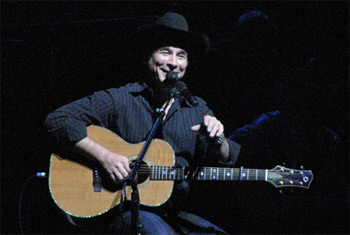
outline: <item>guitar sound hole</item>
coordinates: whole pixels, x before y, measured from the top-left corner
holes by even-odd
[[[137,172],[138,172],[137,176],[138,184],[140,184],[144,182],[149,178],[151,169],[150,169],[148,165],[143,161],[141,164],[141,165]],[[130,185],[130,183],[127,184]],[[134,160],[133,163],[135,162]]]
[[[149,178],[151,169],[150,168],[145,162],[142,162],[140,167],[137,172],[138,172],[137,177],[138,185],[142,184],[144,182]],[[108,191],[115,192],[121,190],[123,186],[124,182],[124,181],[119,183],[115,183],[109,178],[111,177],[104,176],[106,177],[102,177],[103,187],[107,189]],[[128,182],[127,185],[130,186],[132,182]],[[135,162],[134,160],[133,163]]]

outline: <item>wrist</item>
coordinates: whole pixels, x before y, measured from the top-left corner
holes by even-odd
[[[214,147],[221,148],[222,146],[225,142],[225,136],[223,132],[220,136],[216,136],[212,138],[209,139],[209,144],[212,146],[210,147]]]

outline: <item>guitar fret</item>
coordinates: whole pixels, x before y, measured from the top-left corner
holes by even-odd
[[[158,177],[158,170],[157,172],[158,166],[155,166],[154,169],[154,179],[158,179],[157,175]]]
[[[162,181],[163,177],[163,167],[165,166],[160,166],[159,171],[160,178]]]
[[[156,172],[157,166],[153,166],[153,173],[152,171],[153,175],[153,179],[158,179],[156,178],[156,174],[157,170]]]
[[[156,179],[156,166],[152,166],[152,179]]]
[[[244,177],[247,175],[244,173],[244,169],[242,166],[240,169],[240,175],[239,179],[242,180],[244,180]]]
[[[161,173],[160,175],[161,171],[160,169],[161,167],[162,166],[158,166],[157,169],[157,179],[160,180],[161,178]]]
[[[224,168],[224,180],[230,179],[229,178],[231,175],[229,171],[228,173],[228,168]]]

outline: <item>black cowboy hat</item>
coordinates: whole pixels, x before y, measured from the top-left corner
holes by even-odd
[[[204,34],[190,31],[186,19],[181,15],[177,13],[171,12],[167,12],[162,16],[154,23],[141,26],[138,27],[135,37],[139,47],[143,54],[149,55],[155,50],[164,46],[172,46],[184,49],[188,53],[190,58],[193,56],[194,57],[207,53],[209,49],[209,38]]]

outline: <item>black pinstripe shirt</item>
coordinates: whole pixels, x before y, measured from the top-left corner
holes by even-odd
[[[62,107],[49,114],[45,122],[49,135],[55,139],[55,143],[61,146],[74,144],[87,136],[86,127],[90,125],[98,125],[109,129],[117,134],[129,143],[138,143],[144,141],[147,137],[153,125],[156,118],[156,113],[150,98],[152,93],[150,89],[145,84],[137,83],[131,83],[124,86],[96,92],[90,96],[78,100]],[[161,138],[168,142],[174,150],[177,157],[180,156],[190,162],[195,155],[196,147],[200,146],[198,133],[192,131],[190,127],[201,123],[205,114],[213,115],[212,111],[208,108],[203,100],[197,97],[199,104],[197,107],[192,107],[185,102],[181,102],[177,100],[173,103],[168,113],[166,120],[164,120],[156,137]],[[230,148],[230,162],[221,164],[231,166],[235,163],[239,154],[240,146],[235,142],[228,140]]]

